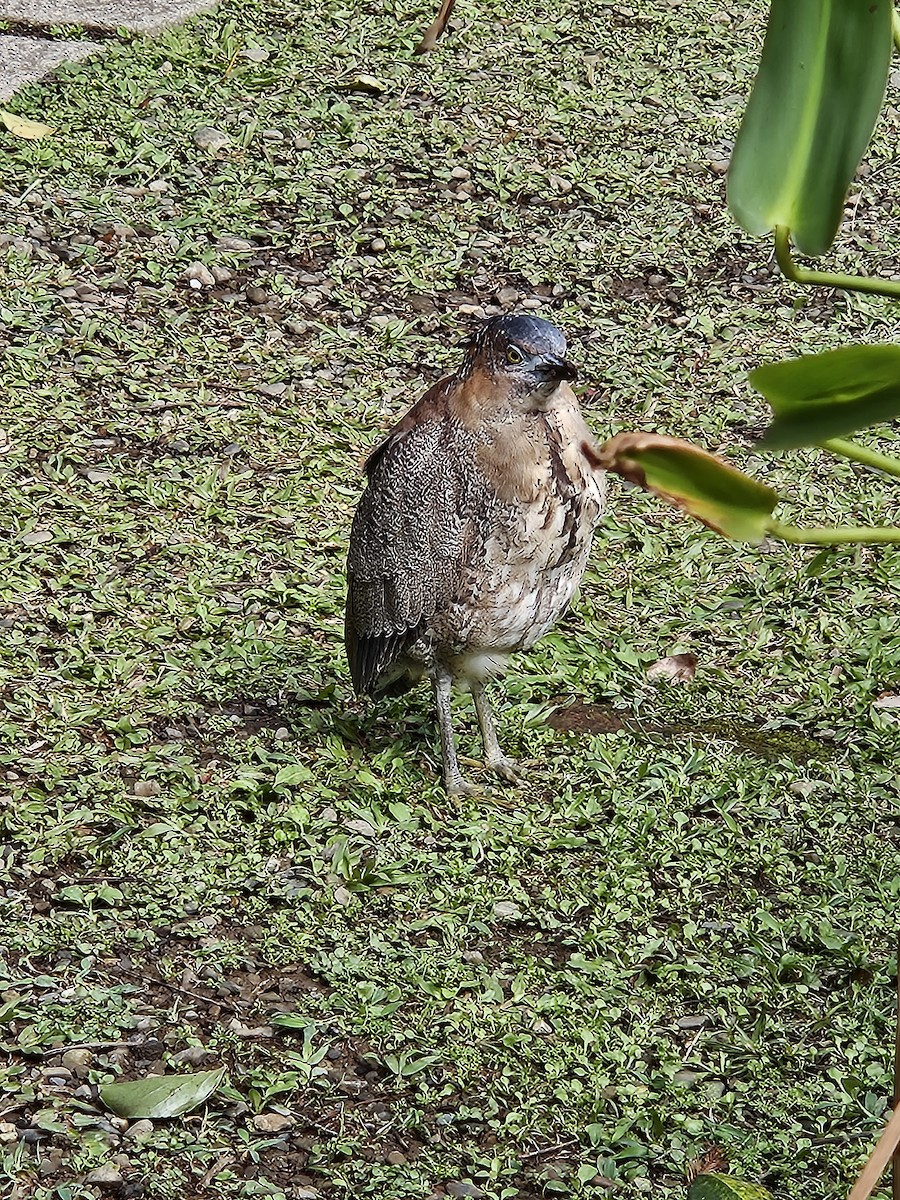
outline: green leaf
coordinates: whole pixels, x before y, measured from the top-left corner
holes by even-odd
[[[600,447],[599,464],[687,512],[726,537],[755,544],[763,540],[768,530],[771,514],[778,500],[776,492],[709,453],[685,441],[660,435],[641,433],[622,433]]]
[[[130,1118],[165,1118],[178,1116],[195,1108],[215,1092],[225,1077],[225,1067],[209,1071],[183,1075],[154,1076],[130,1082],[102,1085],[99,1090],[100,1099],[107,1108],[121,1117]]]
[[[292,763],[283,767],[277,772],[274,782],[275,787],[284,785],[291,786],[310,782],[314,778],[311,770],[302,764]]]
[[[687,1200],[771,1200],[771,1194],[765,1189],[755,1184],[721,1174],[712,1173],[698,1175],[690,1185]]]
[[[750,384],[763,394],[776,416],[758,445],[780,449],[814,445],[833,437],[840,437],[870,425],[900,417],[900,345],[862,345],[846,347],[758,368],[748,375]]]
[[[841,221],[846,193],[871,136],[884,96],[892,45],[891,0],[772,0],[761,64],[733,151],[728,184],[728,206],[739,225],[753,235],[762,235],[778,225],[788,227],[799,251],[818,256],[830,247]]]

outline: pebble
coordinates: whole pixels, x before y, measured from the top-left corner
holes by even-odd
[[[446,1184],[447,1193],[452,1196],[458,1198],[474,1198],[481,1197],[485,1195],[484,1191],[475,1183],[468,1181],[452,1181]]]
[[[128,1127],[125,1133],[125,1137],[130,1140],[141,1143],[147,1141],[153,1134],[154,1130],[154,1126],[152,1121],[148,1119],[141,1119],[131,1123]]]
[[[133,786],[132,793],[135,797],[141,797],[146,798],[158,796],[161,790],[160,785],[156,780],[136,780]]]
[[[254,305],[262,305],[268,302],[269,298],[268,292],[263,288],[256,286],[251,286],[246,289],[245,294],[247,300]]]
[[[199,149],[207,151],[211,156],[230,146],[230,138],[226,133],[213,127],[201,126],[192,133],[192,140]]]
[[[408,1160],[405,1154],[399,1151],[392,1151],[387,1154],[385,1160],[388,1165],[397,1166],[403,1166],[407,1164]]]
[[[387,249],[387,244],[383,238],[375,238],[370,244],[370,249],[375,253],[380,253]]]
[[[219,248],[232,251],[246,251],[253,249],[253,243],[246,239],[240,237],[228,235],[223,235],[217,239],[216,244]]]
[[[468,180],[470,177],[470,171],[464,167],[460,166],[455,166],[451,172],[451,178],[455,180]]]
[[[512,901],[498,901],[493,906],[493,917],[501,919],[518,920],[522,915],[521,910],[517,904]]]
[[[2,1121],[0,1124],[0,1144],[10,1144],[18,1140],[18,1131],[16,1126],[12,1122]]]
[[[186,280],[191,288],[198,290],[204,287],[212,287],[216,282],[214,277],[210,270],[203,264],[199,262],[194,262],[183,273],[181,278]]]
[[[112,1163],[107,1163],[89,1172],[85,1177],[85,1183],[102,1185],[108,1187],[116,1187],[121,1186],[123,1181],[120,1167]]]
[[[292,1126],[294,1122],[292,1118],[278,1113],[262,1113],[253,1117],[253,1124],[255,1128],[263,1132],[272,1133],[282,1132]]]
[[[147,185],[149,191],[156,193],[162,193],[168,190],[168,183],[164,180],[154,180]],[[74,214],[69,213],[70,220]]]
[[[220,284],[228,282],[233,278],[233,273],[227,268],[222,266],[214,265],[211,268],[211,272],[216,282]]]
[[[205,1046],[192,1046],[175,1053],[172,1057],[173,1062],[180,1064],[185,1063],[192,1065],[199,1065],[207,1061],[211,1053]]]

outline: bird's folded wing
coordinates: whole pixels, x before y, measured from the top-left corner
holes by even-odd
[[[433,419],[394,431],[370,460],[368,485],[353,520],[348,558],[348,591],[345,625],[347,652],[356,691],[372,691],[387,668],[420,636],[427,619],[447,606],[455,593],[464,559],[473,510],[472,483],[474,476],[465,445],[460,444],[458,427],[446,419]]]

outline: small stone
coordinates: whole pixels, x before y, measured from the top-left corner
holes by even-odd
[[[380,253],[387,249],[387,244],[385,240],[381,238],[374,238],[370,244],[370,249],[375,253]]]
[[[192,140],[199,149],[204,150],[212,156],[227,148],[230,144],[230,138],[226,133],[213,127],[201,126],[192,133]]]
[[[407,1164],[408,1160],[405,1154],[399,1151],[392,1151],[386,1155],[385,1161],[388,1165],[397,1166],[402,1166]]]
[[[127,241],[136,239],[138,235],[136,231],[132,226],[125,223],[116,222],[111,225],[110,232],[120,241]]]
[[[228,235],[223,235],[217,239],[216,244],[219,248],[232,251],[246,251],[253,249],[253,243],[246,239],[239,237]]]
[[[155,193],[165,193],[168,189],[168,183],[164,180],[153,180],[148,185],[148,191]]]
[[[4,1121],[0,1123],[0,1144],[10,1144],[18,1140],[18,1131],[16,1126],[10,1122]]]
[[[261,131],[260,136],[264,139],[270,141],[279,141],[284,140],[285,136],[283,132],[277,129],[266,129]]]
[[[107,1163],[89,1172],[84,1179],[86,1184],[96,1184],[108,1187],[120,1187],[123,1182],[121,1170],[118,1166],[112,1163]]]
[[[147,1141],[153,1134],[154,1130],[154,1126],[152,1121],[148,1119],[141,1119],[131,1123],[125,1132],[125,1137],[130,1140],[140,1143]]]
[[[64,1080],[71,1078],[72,1074],[71,1070],[64,1066],[60,1066],[52,1065],[53,1066],[42,1067],[40,1072],[43,1077],[54,1078]]]
[[[495,918],[508,920],[516,920],[520,919],[522,915],[521,910],[515,902],[511,901],[497,901],[493,907],[493,915]]]
[[[268,292],[261,287],[255,286],[246,288],[245,295],[249,303],[256,305],[262,305],[267,303],[269,299]]]
[[[192,289],[199,290],[204,287],[213,287],[216,281],[210,270],[203,263],[197,262],[193,262],[183,273],[181,278],[187,281],[189,285]]]
[[[462,958],[464,962],[480,964],[484,962],[484,956],[479,950],[467,950],[462,952]]]
[[[93,1060],[93,1054],[90,1050],[77,1048],[64,1051],[61,1060],[62,1064],[76,1076],[83,1079],[87,1076],[90,1065]]]
[[[255,1128],[263,1132],[270,1133],[276,1133],[281,1132],[291,1127],[294,1123],[292,1118],[278,1113],[262,1113],[253,1117],[253,1124]]]
[[[252,62],[260,63],[266,61],[269,57],[269,51],[261,47],[248,47],[242,51],[240,56]]]
[[[290,730],[286,727],[282,726],[277,729],[274,734],[274,739],[278,741],[287,741],[290,737]]]
[[[516,288],[507,286],[500,289],[497,293],[497,298],[500,304],[504,307],[510,307],[514,305],[518,302],[520,294]]]
[[[148,798],[158,796],[161,790],[160,785],[156,780],[149,779],[147,780],[137,780],[133,786],[132,793],[135,797]]]
[[[211,268],[211,272],[216,282],[220,284],[229,282],[233,277],[233,274],[228,268],[214,264]]]
[[[455,180],[462,181],[468,180],[470,177],[470,171],[464,167],[460,166],[455,166],[451,172],[451,178]]]
[[[695,1029],[704,1027],[707,1022],[707,1017],[703,1015],[690,1015],[678,1019],[675,1023],[678,1029]]]
[[[477,1198],[485,1195],[484,1191],[475,1183],[468,1181],[453,1181],[447,1183],[446,1188],[447,1193],[452,1196],[458,1198]]]
[[[211,1055],[211,1053],[206,1047],[202,1046],[192,1046],[175,1053],[172,1057],[173,1062],[180,1064],[185,1063],[196,1066],[206,1062]]]

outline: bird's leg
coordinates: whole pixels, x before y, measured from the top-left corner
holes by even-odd
[[[471,687],[485,753],[485,765],[506,781],[512,783],[520,783],[521,779],[517,763],[502,752],[498,740],[491,709],[485,691],[484,683],[472,680]]]
[[[453,731],[451,694],[452,674],[444,665],[436,664],[434,672],[434,689],[439,728],[442,755],[444,783],[449,795],[469,795],[476,794],[478,789],[463,779],[458,764]]]

